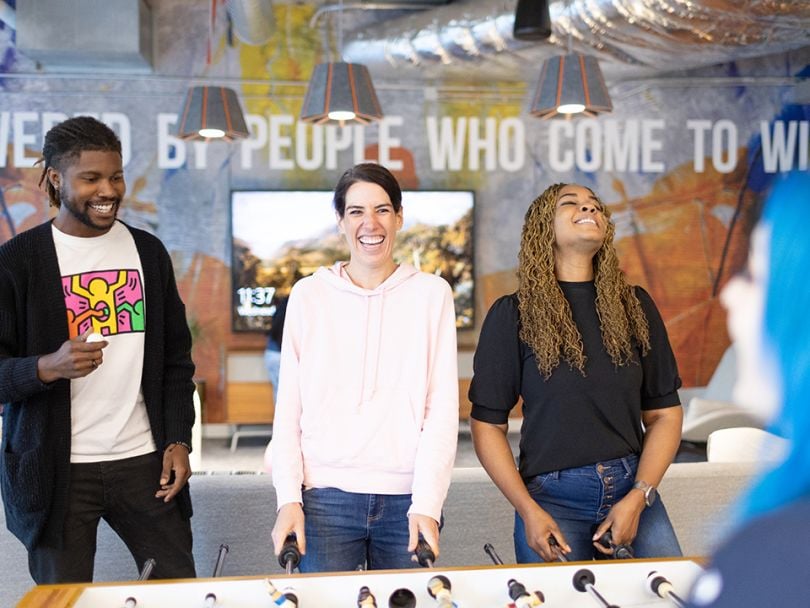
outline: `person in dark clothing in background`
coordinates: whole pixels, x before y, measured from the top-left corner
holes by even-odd
[[[614,545],[632,545],[637,557],[677,556],[681,550],[661,500],[656,500],[656,488],[678,450],[683,415],[677,391],[681,383],[664,325],[650,296],[642,289],[629,286],[620,270],[613,242],[615,229],[608,210],[590,189],[573,184],[552,185],[532,203],[525,217],[519,255],[518,292],[501,298],[493,304],[484,322],[474,360],[474,372],[469,395],[473,404],[471,426],[475,450],[485,469],[516,510],[514,541],[518,563],[555,560],[560,550],[573,560],[588,560],[614,551],[597,542],[609,529]],[[524,401],[518,469],[515,464],[506,436],[508,416],[520,397]]]
[[[266,346],[264,354],[264,359],[269,379],[272,385],[273,391],[273,402],[276,403],[278,391],[278,386],[281,356],[281,348],[283,333],[284,320],[286,313],[287,302],[288,298],[285,295],[276,299],[276,309],[272,319],[272,323],[271,328],[268,333]]]
[[[98,521],[103,517],[129,547],[140,569],[148,558],[156,559],[154,578],[194,578],[189,492],[191,428],[194,420],[191,339],[168,252],[156,237],[116,221],[117,212],[125,194],[121,142],[109,127],[90,117],[74,117],[54,126],[44,137],[42,178],[51,204],[59,210],[53,220],[22,233],[0,247],[0,402],[5,402],[0,463],[0,483],[8,529],[26,545],[31,576],[38,584],[92,581]]]

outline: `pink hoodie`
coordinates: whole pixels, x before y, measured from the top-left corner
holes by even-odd
[[[443,279],[403,264],[376,289],[370,290],[353,285],[338,263],[298,282],[290,294],[284,328],[278,398],[273,426],[272,474],[279,507],[290,502],[302,502],[302,487],[334,487],[353,493],[412,494],[411,512],[439,519],[449,485],[456,449],[458,425],[458,385],[455,316],[451,289]]]

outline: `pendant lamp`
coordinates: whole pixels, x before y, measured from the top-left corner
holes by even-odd
[[[318,124],[322,124],[331,121],[337,121],[342,125],[346,122],[354,122],[364,124],[380,120],[383,115],[368,69],[365,65],[339,61],[319,64],[315,67],[308,86],[300,116],[302,121]],[[338,21],[338,36],[337,47],[340,54],[342,46],[342,12],[343,0],[339,2]]]
[[[612,112],[612,103],[597,58],[573,52],[571,28],[569,23],[567,39],[567,55],[548,58],[544,63],[538,84],[530,106],[530,114],[543,119],[558,117],[570,118],[579,114],[590,117],[603,113]],[[566,8],[571,11],[571,1],[567,0]]]
[[[383,115],[368,70],[365,65],[340,62],[319,64],[315,67],[305,97],[300,117],[303,121],[320,124],[330,121],[352,121],[364,124],[382,119]]]
[[[229,141],[239,138],[247,138],[249,134],[244,116],[235,91],[227,87],[213,86],[194,86],[189,89],[182,110],[177,136],[185,140],[204,140],[214,138],[219,138]]]
[[[557,56],[546,60],[530,108],[530,113],[534,116],[545,119],[556,117],[566,117],[581,113],[588,117],[612,111],[612,103],[599,66],[597,58],[576,53],[570,53],[564,56]]]
[[[187,93],[181,112],[177,136],[185,140],[199,140],[220,139],[227,141],[250,136],[236,92],[230,88],[218,86],[192,86]],[[206,66],[211,64],[211,49],[214,25],[216,20],[216,8],[217,0],[211,0]]]

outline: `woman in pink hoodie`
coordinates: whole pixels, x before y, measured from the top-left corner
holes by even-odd
[[[280,379],[271,446],[273,479],[278,501],[278,513],[272,536],[277,555],[288,534],[295,533],[302,555],[301,572],[413,567],[411,555],[421,534],[438,557],[440,520],[455,457],[458,421],[458,388],[455,313],[451,289],[444,280],[393,260],[395,237],[403,222],[400,187],[391,172],[379,165],[365,162],[343,173],[333,195],[337,223],[349,246],[350,260],[321,269],[296,284],[289,297],[282,347]]]

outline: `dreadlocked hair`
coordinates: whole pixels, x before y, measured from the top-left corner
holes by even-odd
[[[42,164],[43,168],[38,184],[41,188],[44,183],[51,207],[60,208],[59,192],[47,178],[47,173],[50,168],[60,171],[64,169],[66,161],[79,157],[83,151],[108,151],[122,153],[121,143],[115,132],[106,125],[94,118],[87,116],[80,116],[65,120],[51,128],[45,136],[42,155],[36,164]]]
[[[561,359],[584,374],[586,359],[582,337],[574,321],[570,307],[556,278],[554,248],[555,237],[553,225],[559,191],[568,184],[558,183],[547,188],[530,206],[525,217],[518,260],[518,303],[520,322],[520,339],[534,351],[539,371],[547,378],[559,364]],[[604,347],[615,366],[621,366],[631,362],[635,345],[641,345],[643,355],[650,349],[648,322],[633,288],[628,285],[620,268],[613,242],[616,227],[610,220],[610,212],[603,204],[602,209],[608,222],[605,239],[593,258],[596,305]]]

